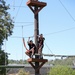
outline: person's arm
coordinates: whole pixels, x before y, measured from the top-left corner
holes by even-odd
[[[23,43],[26,50],[28,50],[26,46],[24,38],[23,39]]]
[[[39,42],[39,36],[38,38],[38,44]]]
[[[29,36],[27,43],[29,44],[30,38]]]
[[[43,39],[44,40],[45,40],[44,36]]]

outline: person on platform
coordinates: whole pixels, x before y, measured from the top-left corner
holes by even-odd
[[[43,58],[42,54],[43,46],[44,48],[44,43],[45,37],[44,39],[43,34],[40,34],[38,38],[38,55],[39,53],[41,57],[39,58]]]
[[[31,41],[29,36],[28,42],[27,41],[29,48],[29,49],[30,50],[26,49],[28,51],[25,52],[26,54],[27,55],[31,58],[33,58],[34,53],[35,55],[36,47],[32,40]]]

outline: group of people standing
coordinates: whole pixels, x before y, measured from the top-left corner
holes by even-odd
[[[29,36],[27,43],[29,47],[29,49],[26,49],[26,53],[25,51],[26,55],[27,55],[31,58],[33,58],[33,56],[36,52],[36,49],[39,49],[38,50],[38,55],[40,55],[39,58],[41,59],[42,58],[43,60],[42,51],[44,46],[44,42],[45,38],[44,39],[43,34],[40,34],[38,37],[38,47],[36,48],[36,45],[34,44],[32,40],[31,41]]]

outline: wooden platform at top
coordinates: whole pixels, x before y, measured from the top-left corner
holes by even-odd
[[[40,59],[30,58],[26,61],[31,62],[47,62],[49,60],[45,59]]]
[[[38,1],[33,1],[29,0],[26,4],[29,6],[34,6],[43,7],[47,5],[47,3]]]

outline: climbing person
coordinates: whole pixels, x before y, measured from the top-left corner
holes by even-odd
[[[38,38],[38,54],[40,54],[40,58],[43,58],[42,54],[43,46],[44,48],[44,43],[45,37],[44,39],[43,34],[40,34]]]
[[[27,49],[25,45],[24,45],[26,49],[26,53],[25,51],[26,55],[27,55],[31,58],[33,58],[33,56],[36,50],[36,47],[32,40],[30,40],[30,37],[29,37],[27,42],[29,47],[29,49]]]

